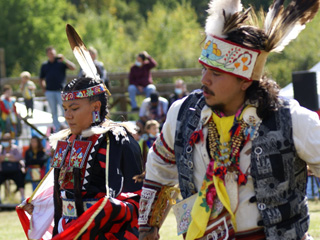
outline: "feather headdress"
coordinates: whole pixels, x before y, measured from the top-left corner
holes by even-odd
[[[265,20],[263,29],[260,29],[257,24],[251,25],[248,20],[252,20],[255,13],[250,8],[244,11],[240,0],[211,0],[208,11],[209,15],[207,19],[205,30],[207,37],[204,48],[200,57],[199,61],[203,64],[221,71],[226,72],[247,80],[260,80],[267,57],[269,52],[280,52],[305,28],[305,24],[312,20],[319,9],[320,0],[292,0],[285,9],[284,4],[284,0],[274,0],[266,17],[262,16]]]
[[[320,0],[293,0],[284,10],[284,0],[275,0],[271,6],[265,20],[264,30],[268,38],[265,51],[279,52],[283,50],[285,46],[289,44],[292,40],[296,38],[301,31],[305,28],[305,24],[312,20],[316,14],[319,8]]]
[[[89,77],[93,79],[100,79],[97,69],[92,59],[90,54],[82,40],[76,31],[71,25],[67,24],[66,27],[66,33],[72,50],[80,66],[85,74],[86,77]],[[104,86],[105,91],[110,95],[111,95],[108,89]]]

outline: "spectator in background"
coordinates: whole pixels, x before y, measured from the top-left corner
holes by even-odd
[[[5,133],[2,138],[1,140],[0,151],[0,185],[5,181],[9,179],[12,179],[15,183],[20,192],[21,196],[21,200],[23,201],[25,197],[24,194],[24,167],[24,163],[22,159],[22,155],[21,152],[17,146],[13,144],[12,143],[11,133]],[[1,198],[0,201],[1,203]]]
[[[31,118],[33,117],[34,101],[36,85],[30,80],[31,76],[31,74],[27,71],[25,71],[20,74],[21,82],[20,86],[20,90],[24,99],[25,104],[27,111],[27,113],[26,117],[30,117]]]
[[[25,153],[26,169],[26,180],[31,181],[32,185],[34,191],[36,187],[39,183],[42,178],[43,178],[45,171],[44,167],[48,157],[45,153],[44,148],[39,137],[35,136],[34,135],[31,139],[30,143],[29,148]]]
[[[104,68],[104,64],[101,62],[97,60],[98,54],[97,50],[93,47],[89,47],[89,50],[88,48],[91,57],[97,69],[98,75],[99,73],[100,78],[105,84],[108,89],[110,89],[110,86],[108,77],[106,69]],[[78,75],[78,77],[85,77],[85,74],[83,70],[81,68]]]
[[[135,176],[132,178],[137,182],[141,182],[144,180],[145,176],[145,169],[147,158],[148,153],[154,142],[159,135],[159,123],[155,120],[148,120],[145,125],[145,131],[146,133],[141,136],[139,143],[141,149],[142,155],[142,163],[143,173]]]
[[[10,85],[4,85],[3,90],[3,94],[0,99],[1,118],[0,119],[1,131],[1,135],[4,133],[10,132],[11,133],[11,137],[14,138],[20,135],[21,133],[21,126],[20,119],[16,111],[15,103],[15,99],[12,96],[12,89]]]
[[[143,163],[143,170],[145,170],[145,166],[148,152],[151,147],[159,134],[159,127],[160,127],[159,123],[155,120],[148,120],[145,125],[145,130],[146,134],[143,135],[140,140],[140,146],[142,151]]]
[[[168,102],[166,98],[160,97],[158,92],[156,91],[152,92],[148,98],[144,99],[141,105],[140,111],[139,114],[140,119],[137,121],[137,125],[141,130],[145,128],[145,123],[149,120],[156,120],[160,123],[160,129],[166,118],[166,116],[168,108]],[[143,135],[144,132],[139,133]]]
[[[169,107],[171,106],[173,102],[184,97],[188,95],[188,94],[185,82],[181,79],[179,79],[175,81],[175,87],[174,92],[169,98]]]
[[[42,64],[40,72],[40,85],[45,95],[50,107],[52,115],[53,120],[53,124],[55,128],[55,131],[60,131],[61,125],[58,120],[58,107],[63,111],[62,107],[61,92],[66,82],[66,70],[68,69],[73,70],[77,69],[74,63],[68,60],[61,54],[57,55],[54,47],[51,46],[46,49],[46,53],[48,58],[48,60]]]
[[[156,87],[152,84],[153,82],[152,80],[151,69],[157,66],[157,62],[145,51],[140,53],[139,53],[137,57],[136,58],[135,64],[131,67],[129,75],[129,83],[128,90],[131,103],[132,111],[138,111],[139,109],[136,102],[136,95],[139,94],[145,94],[147,99],[150,96],[151,92],[155,91]]]

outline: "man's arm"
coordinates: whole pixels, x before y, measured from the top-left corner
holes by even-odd
[[[144,122],[144,123],[148,121],[149,120],[146,116],[142,116],[141,118],[140,116],[140,120]]]
[[[69,70],[74,70],[76,69],[76,65],[72,62],[64,57],[62,54],[59,54],[57,55],[60,60],[59,61],[65,64]]]
[[[39,80],[39,85],[43,92],[45,93],[46,89],[46,84],[45,80],[46,74],[45,68],[46,70],[45,65],[47,64],[42,64],[40,71]]]
[[[130,70],[128,78],[129,80],[129,84],[134,85],[136,85],[136,80],[135,71],[133,67],[131,67]]]
[[[147,58],[149,61],[150,62],[145,65],[147,65],[149,69],[151,69],[157,66],[157,62],[150,56],[147,57]]]
[[[146,98],[142,103],[140,107],[139,114],[139,116],[142,121],[146,122],[148,119],[146,116],[147,111],[148,101],[146,101]]]
[[[156,61],[145,51],[143,52],[145,56],[148,60],[149,62],[146,64],[144,65],[148,66],[149,69],[156,67],[158,65]]]
[[[76,68],[76,65],[74,63],[67,59],[65,59],[65,63],[68,68],[68,69],[73,70],[77,69]]]
[[[164,125],[161,134],[150,149],[148,155],[146,165],[146,177],[141,195],[139,210],[139,233],[140,231],[139,240],[150,240],[159,239],[159,229],[166,216],[165,212],[166,210],[167,200],[165,198],[163,193],[168,191],[170,187],[176,185],[178,182],[178,174],[177,167],[175,163],[174,146],[175,130],[177,117],[182,101],[179,101],[179,104],[174,104],[168,113],[167,120]],[[159,222],[155,222],[155,219],[159,219]]]
[[[64,59],[64,62],[69,70],[76,70],[76,65],[74,63],[67,59]]]
[[[158,121],[160,122],[158,123],[163,123],[166,119],[167,114],[168,110],[168,102],[164,97],[161,102],[160,100],[160,104],[162,104],[163,114]]]
[[[293,137],[295,147],[297,151],[298,156],[308,164],[309,168],[316,176],[320,177],[320,137],[319,139],[320,131],[320,123],[318,115],[314,112],[305,108],[299,106],[299,105],[294,99],[290,103],[290,109],[292,117]]]
[[[43,91],[44,93],[46,90],[46,84],[45,79],[41,78],[39,80],[39,84],[41,88]]]

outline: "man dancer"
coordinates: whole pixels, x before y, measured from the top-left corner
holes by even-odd
[[[279,52],[304,28],[305,24],[313,18],[319,9],[319,0],[306,1],[294,0],[284,9],[282,0],[275,0],[265,19],[265,30],[246,24],[250,10],[243,12],[241,3],[237,0],[213,0],[209,5],[209,15],[205,29],[207,37],[199,61],[203,65],[202,91],[192,93],[189,97],[177,101],[171,106],[161,134],[149,152],[146,168],[146,177],[140,202],[140,239],[159,239],[158,230],[164,218],[171,186],[178,184],[184,200],[175,206],[174,210],[178,216],[178,232],[184,235],[185,239],[302,239],[312,239],[308,235],[309,219],[306,192],[307,163],[315,175],[320,176],[320,123],[317,114],[302,107],[295,101],[289,101],[279,98],[277,84],[263,76],[263,68],[269,52]]]

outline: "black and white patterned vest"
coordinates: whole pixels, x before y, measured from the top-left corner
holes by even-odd
[[[306,187],[307,175],[306,164],[297,156],[292,137],[292,124],[290,111],[288,102],[284,101],[283,106],[276,111],[263,121],[259,129],[258,137],[252,142],[251,163],[251,174],[253,179],[258,208],[262,218],[258,225],[264,226],[267,239],[278,240],[289,240],[301,239],[307,231],[309,226],[309,217],[306,196]],[[192,133],[196,130],[199,125],[201,111],[206,104],[201,92],[194,92],[183,102],[178,115],[174,149],[179,173],[179,182],[182,196],[185,198],[189,197],[196,192],[193,180],[193,149],[188,142]]]

